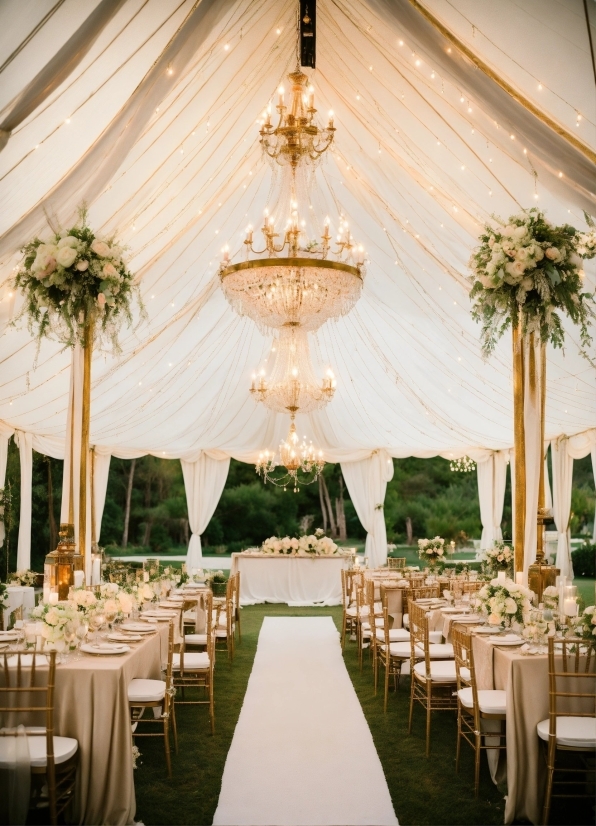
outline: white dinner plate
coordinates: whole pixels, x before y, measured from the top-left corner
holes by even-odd
[[[519,637],[516,634],[515,638],[505,636],[493,635],[488,638],[490,642],[500,646],[513,646],[522,645],[524,642],[523,638]]]
[[[174,611],[160,610],[150,610],[142,612],[142,617],[149,617],[161,619],[167,619],[176,617],[176,613]]]
[[[486,635],[494,635],[494,630],[491,626],[482,625],[481,626],[477,626],[471,629],[474,633]]]
[[[124,634],[118,633],[108,634],[107,639],[113,642],[137,642],[142,640],[143,638],[141,634],[135,633]]]
[[[448,614],[458,614],[465,615],[466,612],[462,611],[462,609],[461,608],[449,607],[443,607],[440,609],[441,613]]]
[[[120,625],[121,629],[125,631],[129,631],[137,633],[155,633],[155,627],[145,623],[135,622],[127,622]]]
[[[102,655],[111,656],[123,654],[131,651],[130,646],[120,643],[101,643],[97,644],[93,643],[86,643],[81,646],[80,650],[86,653],[97,655]]]
[[[0,631],[0,643],[13,641],[18,640],[19,636],[17,632],[9,631]]]
[[[463,614],[461,615],[452,615],[451,617],[452,621],[458,622],[464,624],[473,624],[478,622],[478,616],[472,616]]]

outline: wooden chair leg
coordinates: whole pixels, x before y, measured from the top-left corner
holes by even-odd
[[[461,730],[462,716],[461,709],[458,709],[457,739],[456,750],[456,756],[455,769],[457,774],[459,771],[459,765],[461,746]]]
[[[427,680],[426,714],[426,757],[428,758],[430,754],[430,743],[431,721],[431,711],[432,691],[432,687],[429,687]]]
[[[169,721],[168,717],[164,717],[163,721],[164,733],[164,743],[165,749],[166,763],[168,774],[168,778],[171,779],[172,775],[171,759],[169,737]]]
[[[414,698],[414,676],[415,675],[411,674],[410,705],[409,711],[408,734],[411,735],[412,731],[413,716]]]
[[[390,665],[390,657],[389,652],[386,652],[385,676],[384,689],[384,714],[387,710],[388,696],[389,677]]]
[[[175,710],[175,703],[172,697],[171,708],[172,727],[174,740],[175,753],[178,754],[178,745],[177,724]]]
[[[474,789],[475,797],[478,798],[479,790],[480,772],[481,750],[481,737],[480,733],[475,733],[475,784]]]

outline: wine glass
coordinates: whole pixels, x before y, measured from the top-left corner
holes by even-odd
[[[105,610],[105,621],[107,622],[108,626],[109,633],[112,633],[113,628],[113,624],[118,614],[118,611],[109,610]]]
[[[77,638],[77,627],[74,622],[68,622],[64,627],[63,632],[64,640],[66,644],[66,651],[64,655],[64,659],[67,659],[72,649]]]
[[[104,624],[106,620],[106,618],[104,614],[100,612],[94,613],[90,616],[90,627],[94,634],[94,641],[97,645],[99,642],[99,631]]]
[[[89,630],[89,622],[84,620],[80,621],[75,630],[76,637],[78,641],[77,646],[76,652],[74,656],[75,659],[79,659],[81,656],[80,647],[84,642]]]

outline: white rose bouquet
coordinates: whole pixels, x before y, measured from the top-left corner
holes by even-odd
[[[495,541],[493,547],[485,550],[479,553],[476,558],[482,563],[483,568],[487,574],[493,575],[500,571],[513,571],[514,557],[514,549],[500,541]]]
[[[453,552],[450,546],[445,547],[445,540],[437,536],[432,539],[418,539],[418,554],[420,558],[428,562],[431,566],[440,561],[444,561],[446,555]]]
[[[586,348],[592,340],[587,329],[591,319],[595,318],[593,295],[582,290],[582,258],[592,258],[596,253],[596,233],[580,234],[571,225],[553,226],[536,207],[504,220],[496,219],[500,225],[496,228],[487,225],[480,239],[480,245],[470,257],[472,316],[482,323],[482,347],[484,356],[488,357],[508,327],[516,327],[521,319],[523,333],[535,332],[543,342],[549,341],[556,347],[563,346],[564,334],[558,311],[562,310],[579,326],[582,345]]]
[[[118,350],[117,334],[121,320],[132,323],[131,304],[133,293],[137,295],[139,306],[143,310],[133,278],[123,259],[124,251],[113,238],[105,239],[98,238],[87,224],[86,210],[81,208],[78,224],[70,229],[58,232],[48,241],[35,238],[22,248],[23,260],[13,280],[13,286],[25,295],[25,305],[16,320],[27,314],[29,330],[39,339],[52,334],[62,343],[71,346],[77,341],[82,342],[86,318],[92,313],[97,320],[96,333],[98,337],[109,339],[114,349]]]
[[[12,585],[29,586],[27,587],[35,586],[38,575],[36,572],[29,570],[20,570],[10,575],[9,584]]]
[[[68,638],[73,637],[81,621],[81,616],[76,605],[70,602],[53,605],[46,603],[41,603],[30,612],[30,617],[38,621],[40,634],[44,641],[44,649],[49,650],[64,651],[68,646]]]
[[[68,601],[82,614],[87,615],[98,609],[98,600],[94,593],[84,588],[72,588],[68,597]]]
[[[586,640],[592,647],[596,648],[596,606],[591,606],[584,609],[583,613],[573,621],[574,629],[576,634]]]
[[[515,623],[522,625],[524,621],[524,614],[530,611],[534,594],[531,590],[508,579],[502,582],[497,579],[493,579],[478,591],[475,600],[475,605],[488,619],[488,624],[497,627],[510,627]]]

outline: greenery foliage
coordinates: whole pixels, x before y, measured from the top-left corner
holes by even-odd
[[[595,254],[592,243],[593,230],[586,234],[578,233],[571,225],[553,226],[539,209],[532,208],[504,221],[495,217],[496,227],[486,226],[480,238],[480,246],[474,251],[470,260],[472,288],[470,294],[473,317],[482,323],[482,347],[485,357],[489,356],[508,327],[516,327],[521,320],[523,334],[535,332],[543,342],[549,341],[556,347],[563,347],[564,334],[559,311],[564,311],[579,328],[582,345],[586,348],[592,340],[588,328],[591,319],[595,317],[593,294],[583,291],[581,257],[590,258]]]
[[[583,546],[573,551],[571,555],[574,574],[577,576],[592,578],[596,578],[596,544],[586,542]]]
[[[88,225],[86,210],[81,208],[77,225],[67,230],[56,232],[48,242],[36,237],[22,248],[23,260],[14,278],[14,287],[24,294],[25,302],[17,318],[27,317],[29,330],[36,338],[52,335],[65,344],[72,346],[77,340],[82,344],[86,319],[92,316],[96,319],[96,335],[109,339],[113,347],[117,349],[117,334],[122,322],[132,323],[130,306],[135,287],[132,273],[127,268],[123,259],[124,250],[111,238],[104,240],[98,237]]]

